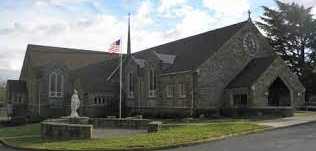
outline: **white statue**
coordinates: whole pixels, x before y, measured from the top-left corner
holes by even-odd
[[[71,98],[71,113],[70,117],[74,118],[79,117],[79,113],[78,115],[77,111],[79,109],[80,105],[80,100],[78,96],[78,93],[76,89],[74,89],[74,93]]]

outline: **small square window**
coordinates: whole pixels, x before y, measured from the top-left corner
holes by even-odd
[[[149,90],[149,95],[147,96],[152,97],[156,97],[156,90]]]

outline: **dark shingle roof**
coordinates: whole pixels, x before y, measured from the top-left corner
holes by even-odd
[[[155,54],[152,52],[169,55],[174,55],[175,57],[174,64],[168,68],[164,71],[165,73],[172,72],[191,70],[196,68],[212,55],[215,52],[226,42],[249,21],[245,21],[240,23],[225,27],[203,33],[175,41],[158,46],[141,51],[133,54],[136,58],[145,59],[150,55]]]
[[[34,68],[35,67],[36,67],[49,64],[59,64],[63,65],[67,67],[71,70],[80,68],[90,64],[94,64],[105,60],[110,54],[105,52],[97,51],[85,50],[66,48],[54,47],[48,46],[32,45],[28,45],[27,52],[27,56],[28,54],[31,58],[30,62]]]
[[[83,89],[87,92],[105,91],[110,90],[109,85],[110,87],[114,84],[109,81],[107,81],[107,79],[114,70],[118,67],[119,63],[119,58],[112,58],[114,59],[109,59],[95,64],[91,64],[79,69],[73,71],[74,76],[78,78],[79,78],[81,83],[82,89]]]
[[[267,56],[269,57],[257,58],[256,58],[251,61],[248,64],[230,83],[226,88],[233,88],[250,87],[259,77],[272,63],[275,59],[277,57],[273,56]]]
[[[8,80],[7,83],[7,87],[9,92],[20,93],[26,93],[27,89],[26,84],[26,82],[22,80]]]

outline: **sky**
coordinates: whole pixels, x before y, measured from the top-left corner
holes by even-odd
[[[0,70],[15,70],[19,71],[21,69],[27,45],[32,44],[74,48],[101,51],[107,51],[111,43],[117,39],[122,38],[124,44],[122,52],[126,51],[126,44],[128,13],[131,12],[131,28],[132,52],[138,51],[165,43],[171,41],[232,24],[244,21],[248,18],[248,10],[250,10],[252,19],[256,21],[262,15],[263,11],[261,6],[267,6],[271,8],[276,8],[274,0],[0,0]],[[283,0],[289,2],[297,2],[307,7],[316,6],[316,0]],[[316,14],[316,9],[313,9],[313,14]]]

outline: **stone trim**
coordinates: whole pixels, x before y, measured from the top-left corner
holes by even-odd
[[[152,122],[152,120],[146,119],[130,119],[124,118],[126,119],[112,118],[93,118],[88,121],[96,128],[121,128],[138,129],[147,129],[150,122]]]

